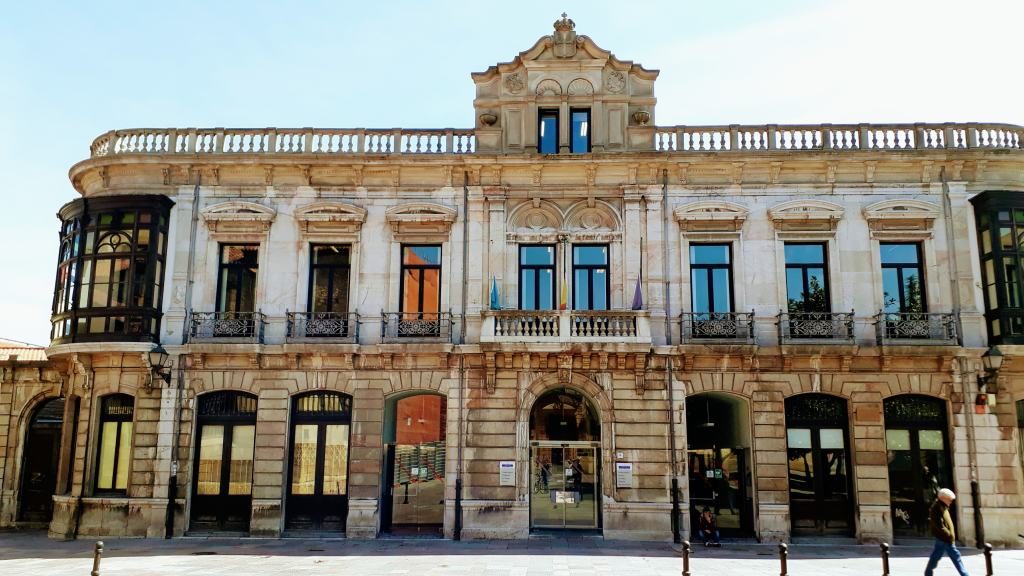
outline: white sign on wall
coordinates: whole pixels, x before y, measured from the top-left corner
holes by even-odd
[[[616,462],[616,484],[617,488],[633,488],[633,463],[625,462]]]
[[[515,470],[516,468],[515,461],[499,461],[499,486],[515,486]]]

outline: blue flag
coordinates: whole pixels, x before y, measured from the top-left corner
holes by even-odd
[[[501,309],[499,296],[498,292],[498,288],[496,282],[496,278],[492,275],[492,285],[490,295],[490,310],[499,310]]]

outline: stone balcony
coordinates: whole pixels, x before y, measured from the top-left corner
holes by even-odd
[[[478,153],[476,131],[472,129],[353,129],[207,128],[112,130],[96,138],[89,149],[92,158],[125,155],[315,155],[325,157],[363,155],[465,155]],[[852,151],[968,150],[1024,150],[1024,127],[1006,124],[984,123],[908,124],[788,125],[668,126],[654,127],[649,141],[643,149],[669,153]]]
[[[489,311],[480,312],[483,318],[480,340],[483,343],[608,343],[651,344],[650,320],[647,311],[619,310],[596,311],[510,310]]]

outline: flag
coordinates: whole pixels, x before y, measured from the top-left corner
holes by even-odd
[[[567,300],[568,296],[567,289],[567,282],[563,281],[561,287],[559,306],[559,310],[566,310],[568,304]]]
[[[492,275],[492,285],[490,295],[490,310],[499,310],[501,309],[499,296],[498,292],[498,288],[496,282],[496,278]]]
[[[643,310],[643,301],[641,287],[640,276],[638,275],[633,298],[632,303],[632,310]]]

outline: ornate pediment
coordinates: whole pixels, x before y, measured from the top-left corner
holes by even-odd
[[[878,202],[870,205],[863,209],[864,218],[868,221],[869,227],[873,236],[888,233],[900,233],[909,231],[926,232],[931,230],[935,219],[939,218],[940,210],[937,205],[923,201],[908,199],[897,199]]]
[[[840,205],[825,201],[809,199],[802,199],[782,203],[768,209],[768,214],[778,231],[809,231],[834,232],[837,224],[844,214],[844,210]]]
[[[301,231],[308,235],[344,235],[357,234],[366,218],[366,210],[360,207],[339,202],[321,201],[297,208],[295,212],[295,218],[298,222]]]
[[[674,210],[673,214],[681,229],[685,232],[714,231],[737,231],[741,229],[748,215],[748,209],[738,204],[722,201],[709,200],[690,203],[679,207]]]
[[[202,217],[211,231],[217,233],[266,233],[275,217],[276,213],[273,209],[254,202],[240,201],[228,201],[209,206],[202,211]]]
[[[416,202],[397,205],[388,209],[385,216],[396,236],[410,234],[438,236],[448,236],[452,224],[457,220],[457,211],[453,208],[433,203]]]

